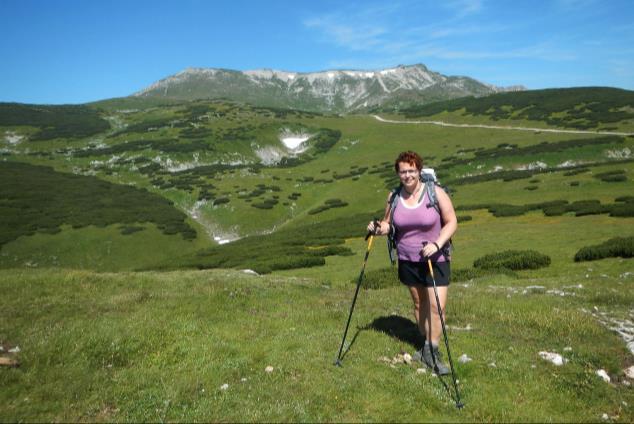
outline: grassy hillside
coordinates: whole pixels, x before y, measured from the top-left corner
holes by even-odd
[[[107,191],[122,215],[109,221],[91,210],[101,208],[99,189],[83,184],[92,196],[74,195],[73,189],[51,179],[48,188],[5,165],[10,178],[15,178],[27,204],[40,205],[40,214],[20,214],[21,225],[5,232],[13,235],[4,245],[1,266],[40,263],[74,266],[81,262],[91,269],[89,262],[75,260],[47,262],[24,253],[41,241],[31,241],[36,229],[66,233],[65,223],[71,227],[117,225],[124,231],[125,244],[146,241],[135,220],[161,226],[189,225],[189,238],[196,229],[195,243],[175,257],[160,253],[171,251],[171,237],[152,247],[159,261],[139,264],[131,269],[152,267],[215,266],[222,264],[266,271],[308,264],[323,265],[325,256],[350,253],[342,243],[382,208],[385,192],[397,182],[392,171],[392,159],[400,150],[417,149],[453,191],[455,204],[469,216],[476,206],[503,218],[533,209],[552,216],[555,210],[567,218],[578,213],[579,201],[601,201],[593,210],[622,219],[632,216],[630,203],[614,201],[630,192],[632,137],[503,131],[485,128],[452,128],[384,123],[368,116],[330,116],[294,111],[262,108],[222,101],[203,101],[184,103],[143,101],[138,99],[113,99],[84,107],[111,124],[110,129],[94,136],[34,142],[31,138],[37,129],[27,118],[22,126],[5,126],[2,156],[6,161],[50,166],[55,172],[75,177],[79,181],[107,181],[112,189],[129,184],[165,199],[189,218],[157,218],[160,209],[138,203],[137,211],[123,192],[136,193],[133,189]],[[284,134],[310,134],[307,150],[293,154],[280,141]],[[538,93],[549,102],[576,102],[582,89]],[[212,247],[215,241],[255,235],[231,247]],[[111,232],[105,231],[103,240],[95,239],[93,257],[99,257]],[[58,251],[76,237],[49,236]],[[315,228],[324,228],[327,244],[310,236]],[[39,192],[54,193],[60,205],[48,204]],[[238,255],[235,250],[247,245],[252,246],[253,255]],[[73,209],[81,209],[82,224],[73,223],[79,216],[67,218]],[[43,217],[42,213],[55,208],[60,218]],[[127,249],[121,249],[121,264],[129,263]],[[559,208],[539,207],[543,202],[558,202]],[[292,253],[301,253],[291,261],[277,259]],[[608,181],[597,177],[605,173],[616,172]],[[294,247],[297,239],[302,239],[303,253]],[[494,96],[478,100],[487,105],[498,97]],[[283,229],[287,231],[271,238],[264,235]],[[4,211],[18,217],[15,205]],[[596,100],[596,90],[587,90],[588,97]],[[15,115],[22,109],[8,104]],[[60,258],[53,250],[43,255]],[[623,100],[616,94],[609,104]],[[44,225],[51,219],[59,224]],[[348,222],[345,217],[360,217]]]
[[[631,422],[634,417],[634,391],[624,384],[623,368],[632,364],[632,358],[616,335],[606,330],[598,320],[632,306],[634,291],[622,289],[633,281],[620,275],[627,267],[613,260],[594,267],[587,277],[577,272],[556,278],[480,279],[452,288],[449,335],[465,409],[455,409],[450,379],[417,372],[417,366],[397,362],[400,352],[412,353],[416,340],[409,300],[400,287],[365,291],[360,293],[341,369],[334,366],[351,298],[351,286],[293,277],[257,277],[230,271],[101,274],[60,270],[6,271],[0,283],[0,341],[6,350],[19,347],[20,368],[0,370],[0,421],[394,421],[597,422],[605,415],[613,422]],[[562,354],[567,363],[558,367],[540,358],[542,351]],[[613,380],[607,384],[595,373],[603,368]],[[464,354],[472,361],[461,363],[456,360]]]
[[[180,103],[114,99],[81,107],[109,126],[95,133],[43,139],[37,120],[0,124],[0,290],[0,354],[20,361],[19,369],[0,369],[0,421],[568,421],[633,421],[634,393],[623,370],[634,364],[631,348],[632,294],[633,136],[461,127],[381,122],[371,116],[337,116],[264,108],[223,101]],[[400,150],[417,149],[449,188],[459,217],[448,315],[449,335],[454,361],[464,353],[473,361],[456,364],[466,410],[454,409],[450,381],[415,372],[416,367],[390,362],[402,351],[413,352],[416,342],[409,298],[389,267],[383,239],[376,239],[368,261],[366,286],[357,303],[343,369],[332,367],[365,250],[364,225],[383,210],[388,189],[396,185],[392,161]],[[533,121],[517,109],[509,116],[444,109],[430,117],[459,123],[556,128],[574,121]],[[533,270],[491,269],[479,265],[486,255],[527,249],[547,256],[549,265]],[[630,115],[617,122],[584,111],[599,123],[593,129],[634,128]],[[305,151],[288,151],[280,140],[286,136],[310,135]],[[609,114],[629,113],[618,92],[606,102]],[[562,354],[568,362],[560,368],[539,358],[541,350]],[[542,92],[549,104],[573,91]],[[602,368],[612,379],[607,384],[595,373]],[[486,111],[495,109],[492,99],[482,99]],[[588,90],[587,104],[602,103]],[[57,110],[69,119],[75,111]],[[258,277],[238,270],[256,270]],[[232,244],[218,242],[238,237]]]
[[[434,116],[447,112],[458,112],[467,116],[484,116],[494,121],[507,120],[525,120],[545,123],[555,126],[579,129],[618,129],[623,122],[634,123],[634,91],[603,87],[588,87],[584,88],[551,89],[501,93],[481,98],[468,97],[424,105],[417,105],[401,109],[400,112],[409,118]]]

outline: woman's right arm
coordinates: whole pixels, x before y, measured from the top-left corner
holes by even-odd
[[[390,202],[392,193],[390,192],[387,197],[387,200],[384,217],[380,222],[379,220],[379,225],[375,225],[375,221],[371,221],[367,226],[367,230],[375,235],[385,235],[389,233],[390,227],[390,223],[391,207]]]

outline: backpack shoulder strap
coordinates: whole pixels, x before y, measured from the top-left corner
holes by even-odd
[[[434,207],[440,215],[440,209],[438,200],[435,188],[437,183],[432,180],[425,180],[425,188],[424,192],[426,192],[428,197],[428,201],[427,208]]]
[[[390,213],[389,222],[389,231],[387,235],[387,242],[388,252],[391,264],[394,265],[396,261],[395,262],[394,250],[396,249],[395,240],[394,213],[402,189],[402,185],[400,185],[393,189],[390,196],[389,201],[389,209]]]

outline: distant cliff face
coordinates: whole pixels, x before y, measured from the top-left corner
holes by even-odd
[[[481,96],[502,91],[523,90],[523,87],[502,88],[480,82],[468,77],[446,76],[429,70],[423,65],[411,65],[375,71],[334,70],[311,73],[299,73],[271,70],[240,71],[208,68],[190,68],[161,80],[138,92],[132,96],[163,97],[185,100],[216,98],[224,98],[263,106],[291,108],[323,112],[353,112],[375,107],[418,104],[467,96]]]

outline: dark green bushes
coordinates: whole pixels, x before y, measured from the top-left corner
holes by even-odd
[[[611,123],[634,118],[634,114],[627,108],[634,104],[634,94],[630,91],[612,88],[594,87],[585,87],[581,88],[570,88],[535,90],[519,92],[500,93],[478,98],[468,97],[422,105],[417,105],[401,110],[409,118],[433,115],[445,111],[453,112],[464,109],[466,115],[483,115],[488,116],[495,120],[500,119],[524,119],[542,121],[552,125],[584,129],[595,127],[602,123]]]
[[[307,214],[313,215],[317,214],[332,208],[344,207],[348,205],[349,204],[339,199],[329,199],[325,201],[325,204],[313,209],[309,210]]]
[[[0,234],[0,246],[21,236],[33,235],[37,232],[55,233],[63,225],[80,228],[92,225],[100,227],[116,224],[123,224],[130,228],[135,223],[153,223],[166,234],[180,234],[185,239],[196,239],[196,231],[185,222],[186,215],[174,207],[172,202],[146,190],[133,187],[113,184],[93,177],[56,172],[52,168],[13,162],[0,162]]]
[[[102,119],[97,111],[89,107],[81,105],[34,105],[14,103],[0,103],[0,126],[31,126],[39,128],[39,132],[29,138],[34,141],[48,140],[58,138],[67,138],[74,139],[88,137],[109,130],[110,126],[106,120]]]
[[[574,213],[575,216],[581,216],[607,213],[611,216],[618,217],[629,217],[634,216],[634,200],[630,196],[621,198],[622,201],[607,205],[601,204],[599,200],[589,200],[577,201],[570,203],[564,200],[558,200],[522,205],[496,204],[485,204],[461,205],[456,207],[456,211],[486,209],[496,217],[504,217],[519,216],[530,211],[541,209],[546,216],[558,216],[568,213]]]
[[[495,269],[506,268],[514,271],[530,269],[536,269],[549,266],[551,261],[548,256],[532,250],[508,250],[506,251],[489,254],[475,260],[473,264],[474,268],[485,269]]]
[[[375,270],[371,270],[364,274],[364,278],[362,282],[362,286],[367,289],[381,289],[400,285],[398,278],[398,273],[396,267],[388,267]],[[359,278],[355,278],[350,282],[357,284]]]
[[[575,262],[596,260],[611,257],[633,258],[634,252],[634,237],[630,236],[631,237],[618,237],[610,239],[601,244],[581,248],[574,256],[574,260]]]
[[[271,209],[280,202],[276,199],[272,198],[270,199],[267,199],[263,200],[265,201],[252,203],[251,206],[260,209]]]
[[[281,269],[288,269],[312,266],[320,266],[324,264],[324,257],[332,255],[352,255],[351,250],[343,245],[346,239],[353,237],[363,237],[365,233],[365,228],[372,215],[360,214],[296,227],[291,229],[285,228],[271,234],[247,237],[230,243],[203,250],[194,255],[172,259],[161,267],[166,269],[181,268],[245,268],[252,269],[260,273],[266,273]]]
[[[620,182],[627,181],[627,177],[624,170],[615,170],[611,171],[600,173],[593,176],[605,182]]]
[[[334,130],[327,128],[321,128],[317,134],[312,138],[312,144],[315,149],[317,153],[325,153],[338,142],[341,137],[341,132],[338,130]]]

